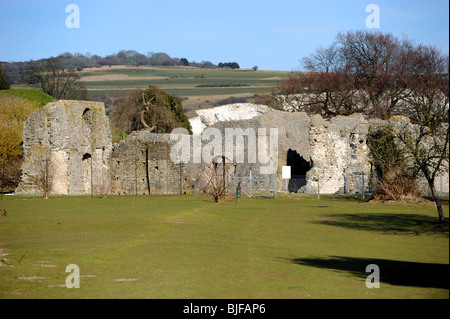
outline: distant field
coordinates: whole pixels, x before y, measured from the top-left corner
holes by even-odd
[[[231,97],[236,98],[248,98],[257,93],[268,92],[280,80],[288,75],[288,71],[256,71],[244,69],[202,69],[187,67],[144,67],[115,66],[111,67],[93,68],[84,69],[80,74],[91,96],[96,95],[114,96],[124,91],[131,91],[144,88],[155,84],[169,93],[184,99],[183,104],[184,108],[188,110],[209,107],[221,100]]]
[[[110,97],[119,96],[124,92],[129,92],[139,89],[144,89],[151,85],[156,85],[168,93],[183,99],[183,107],[188,117],[196,116],[195,109],[208,108],[217,105],[226,104],[246,100],[250,101],[255,94],[269,92],[277,82],[289,75],[289,71],[270,71],[260,70],[256,71],[245,69],[203,69],[188,67],[157,67],[110,66],[112,67],[87,68],[79,73],[89,93],[90,97],[94,100],[96,96]],[[15,93],[24,89],[39,90],[38,86],[28,85],[14,85]]]

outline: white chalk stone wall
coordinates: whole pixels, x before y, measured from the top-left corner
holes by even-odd
[[[220,122],[247,120],[257,117],[267,112],[269,108],[267,106],[249,103],[236,103],[207,109],[197,110],[196,112],[199,116],[189,119],[192,128],[193,134],[200,134],[203,130],[205,128]]]
[[[306,192],[316,192],[318,186],[321,193],[359,193],[368,188],[371,171],[369,153],[369,149],[366,143],[366,138],[369,128],[369,124],[362,115],[356,114],[348,117],[340,116],[328,120],[324,120],[318,115],[312,117],[310,132],[310,136],[311,158],[313,162],[313,168],[307,173],[308,183],[304,190]]]

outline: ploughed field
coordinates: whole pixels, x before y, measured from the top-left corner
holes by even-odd
[[[256,94],[269,92],[276,83],[290,74],[286,71],[275,71],[240,69],[205,69],[190,67],[179,67],[145,66],[141,67],[127,66],[113,66],[97,68],[87,68],[80,72],[81,77],[91,97],[96,95],[111,96],[118,96],[124,91],[132,91],[138,89],[144,89],[151,85],[156,85],[169,94],[177,96],[183,100],[183,106],[187,114],[193,117],[195,109],[212,107],[218,104],[228,104],[234,101],[238,102],[251,98]]]

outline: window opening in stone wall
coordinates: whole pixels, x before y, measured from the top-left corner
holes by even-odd
[[[82,118],[85,123],[85,124],[90,125],[91,125],[91,113],[89,108],[87,108],[83,111]]]

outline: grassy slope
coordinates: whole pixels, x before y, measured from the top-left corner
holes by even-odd
[[[449,254],[448,226],[438,226],[435,208],[431,205],[382,205],[339,200],[250,199],[218,205],[199,197],[123,197],[95,198],[53,198],[47,201],[37,198],[17,198],[0,201],[0,206],[11,212],[6,220],[0,220],[0,253],[7,253],[7,263],[0,268],[0,298],[449,298],[448,273]],[[370,262],[380,265],[381,289],[367,289],[365,285],[365,268]],[[68,289],[63,286],[66,278],[65,267],[73,263],[80,267],[81,289]],[[18,279],[18,277],[43,277],[32,280]],[[133,281],[117,281],[117,279],[136,279]],[[28,251],[19,264],[18,260]],[[445,207],[448,217],[448,203]]]
[[[257,93],[268,92],[278,81],[287,76],[290,72],[282,71],[273,71],[238,69],[234,70],[228,69],[203,69],[184,67],[146,67],[114,66],[113,67],[87,68],[80,72],[81,77],[91,97],[96,95],[117,96],[123,92],[146,88],[150,85],[156,85],[168,93],[183,98],[183,106],[188,116],[195,116],[195,109],[211,107],[230,97],[237,98],[248,98]],[[16,85],[14,90],[6,90],[13,91],[15,95],[20,91],[31,91],[42,96],[32,97],[45,100],[42,92],[35,90],[25,90],[30,87],[26,85]],[[213,85],[220,86],[224,84],[244,84],[249,86],[237,87],[198,87],[198,85]]]
[[[100,94],[111,96],[124,90],[131,91],[138,88],[142,89],[151,84],[159,86],[168,93],[187,99],[183,103],[185,109],[208,107],[222,99],[229,97],[248,97],[256,93],[267,92],[281,79],[287,76],[289,72],[283,71],[257,71],[241,69],[203,69],[180,67],[138,67],[117,66],[112,68],[106,67],[84,69],[80,74],[87,88],[91,95]],[[196,87],[200,85],[222,85],[225,84],[244,84],[249,86],[241,87]]]
[[[2,94],[6,94],[14,96],[19,97],[36,102],[37,102],[40,107],[41,107],[53,101],[55,99],[54,98],[42,92],[37,90],[27,89],[10,89],[8,90],[0,90],[0,95]]]

